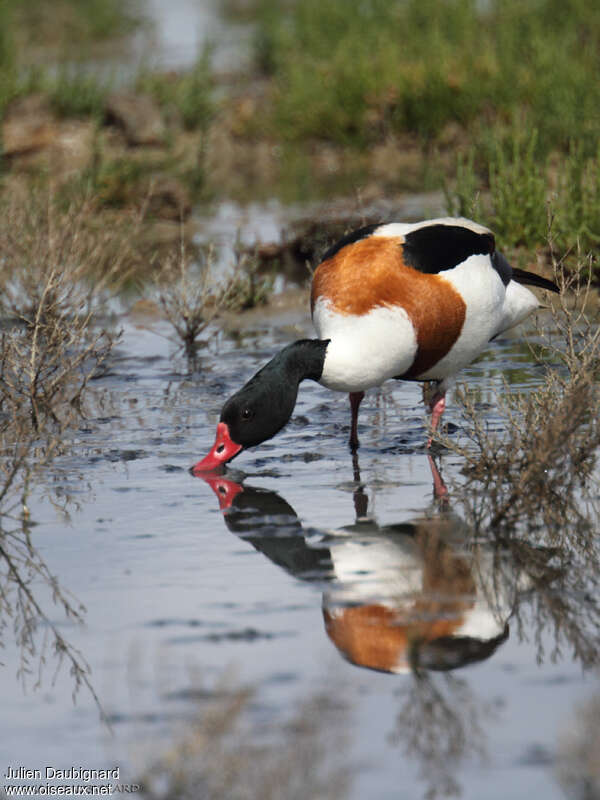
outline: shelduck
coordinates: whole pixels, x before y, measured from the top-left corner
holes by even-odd
[[[216,440],[208,455],[192,468],[193,472],[209,471],[231,460],[242,451],[271,438],[284,427],[292,415],[300,382],[309,378],[331,389],[348,393],[351,407],[350,448],[358,448],[357,424],[359,407],[365,391],[390,379],[432,382],[433,388],[428,404],[434,431],[445,408],[445,394],[451,378],[478,356],[497,335],[519,323],[540,306],[537,298],[524,284],[558,293],[558,288],[551,280],[511,266],[495,246],[494,234],[486,227],[464,218],[439,218],[413,223],[390,223],[364,226],[344,237],[326,252],[312,279],[311,311],[318,338],[298,340],[284,348],[224,404],[217,427]]]

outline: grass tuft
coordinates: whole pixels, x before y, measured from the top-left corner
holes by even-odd
[[[548,218],[550,214],[552,247],[562,256],[569,252],[586,252],[597,250],[600,243],[600,147],[593,153],[588,153],[582,142],[572,142],[566,154],[553,153],[544,155],[537,130],[522,120],[506,128],[496,129],[456,158],[455,179],[451,185],[445,180],[444,189],[448,213],[477,218],[488,225],[497,235],[503,248],[523,247],[529,250],[548,249]]]
[[[75,64],[63,64],[59,68],[55,79],[50,82],[49,89],[50,100],[55,111],[62,117],[91,117],[100,120],[103,115],[107,96],[111,89],[110,83],[102,80],[92,73]]]
[[[207,46],[201,51],[192,68],[184,73],[168,73],[144,72],[138,77],[137,84],[138,91],[152,95],[165,111],[168,117],[178,119],[187,130],[195,130],[206,131],[215,113],[215,106],[212,97],[211,48]]]

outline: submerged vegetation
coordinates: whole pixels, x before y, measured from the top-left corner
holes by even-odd
[[[194,713],[192,720],[167,748],[156,754],[153,761],[140,776],[141,796],[147,800],[219,800],[226,797],[230,800],[252,800],[259,797],[265,800],[319,798],[323,800],[340,800],[347,795],[354,776],[348,764],[347,737],[343,731],[347,710],[343,703],[326,693],[310,695],[290,718],[261,732],[253,728],[252,736],[247,736],[253,694],[250,688],[223,684],[212,692],[202,689],[205,699]]]

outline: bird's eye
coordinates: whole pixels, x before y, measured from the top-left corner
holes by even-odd
[[[251,418],[252,417],[252,413],[251,409],[247,408],[245,408],[242,412],[242,419],[247,420]]]

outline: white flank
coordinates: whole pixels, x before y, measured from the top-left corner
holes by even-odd
[[[528,290],[511,280],[506,288],[499,275],[493,267],[489,255],[474,255],[452,269],[438,273],[460,293],[466,305],[465,321],[459,337],[447,355],[428,371],[418,376],[422,379],[440,380],[452,376],[469,364],[487,347],[490,340],[500,333],[525,319],[539,304],[536,297]]]
[[[333,311],[329,302],[320,297],[315,304],[313,320],[319,339],[331,339],[327,349],[320,383],[330,389],[346,392],[359,392],[379,385],[385,380],[401,375],[408,370],[413,362],[417,348],[416,336],[411,322],[406,312],[400,308],[377,307],[364,315],[344,315]]]

